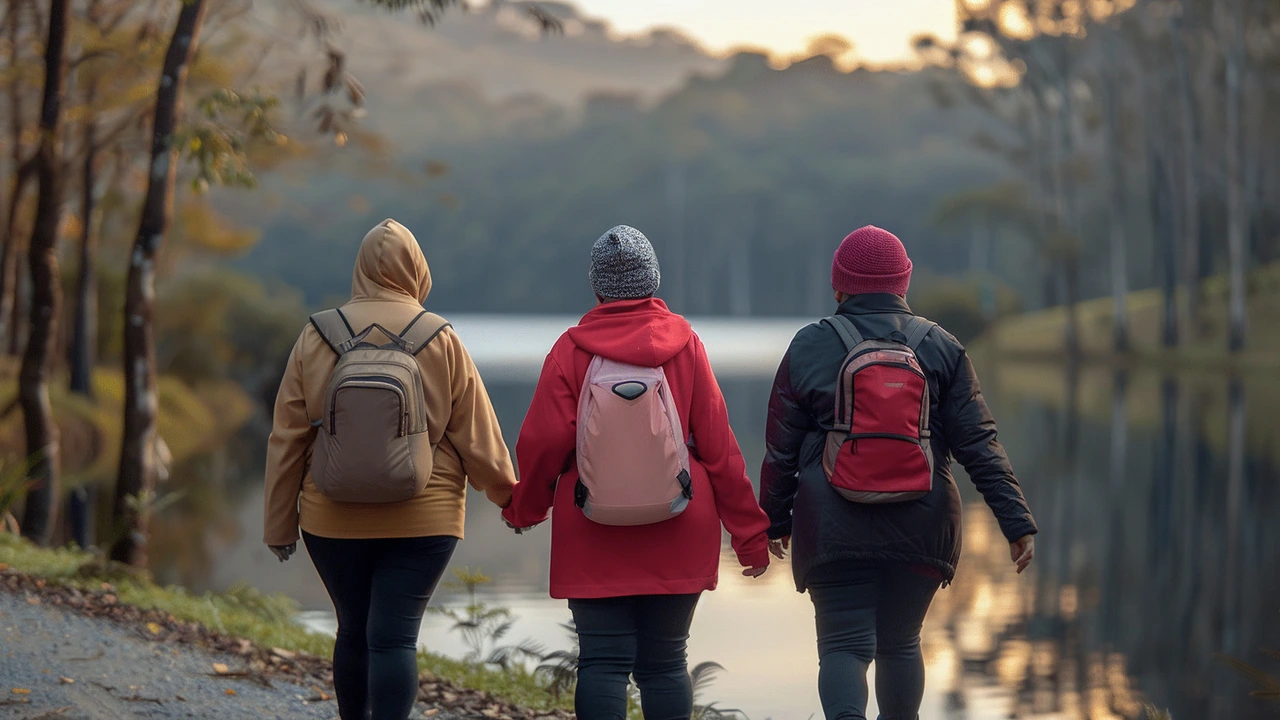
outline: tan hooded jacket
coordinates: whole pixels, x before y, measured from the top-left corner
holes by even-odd
[[[508,506],[516,480],[511,460],[485,387],[465,347],[451,328],[447,328],[417,355],[426,390],[428,428],[436,448],[433,475],[421,493],[406,502],[374,504],[337,503],[322,495],[311,481],[309,469],[312,446],[317,430],[311,423],[321,418],[325,389],[338,359],[317,331],[308,324],[292,350],[276,402],[265,477],[265,542],[269,545],[287,545],[299,539],[299,527],[312,534],[332,538],[380,538],[442,535],[463,538],[467,480],[499,507]],[[368,232],[359,250],[354,275],[351,301],[341,309],[357,331],[376,322],[393,331],[406,326],[419,314],[432,286],[427,262],[412,232],[393,220],[386,220]]]

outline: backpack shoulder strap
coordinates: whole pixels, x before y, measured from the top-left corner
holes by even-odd
[[[915,353],[923,341],[936,324],[922,317],[914,316],[907,324],[904,329],[907,340],[906,345]]]
[[[331,309],[314,314],[310,318],[310,322],[330,348],[340,357],[349,349],[348,342],[352,340],[355,334],[346,318],[339,309]]]
[[[826,318],[822,322],[833,328],[840,336],[846,347],[847,352],[851,351],[858,345],[865,341],[854,323],[846,317],[839,314]]]
[[[405,343],[407,352],[416,356],[446,328],[451,327],[450,323],[439,316],[426,311],[423,311],[411,321],[398,336]]]

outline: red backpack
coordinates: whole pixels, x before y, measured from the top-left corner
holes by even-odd
[[[876,504],[909,501],[924,497],[931,491],[934,460],[930,449],[929,418],[929,385],[916,356],[916,349],[936,324],[915,316],[903,330],[907,342],[863,338],[852,321],[840,315],[822,320],[838,332],[848,350],[837,377],[834,428],[827,435],[822,464],[830,485],[845,498],[857,503]]]

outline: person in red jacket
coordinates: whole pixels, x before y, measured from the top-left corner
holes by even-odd
[[[554,507],[549,594],[569,601],[579,639],[578,681],[574,704],[579,720],[623,720],[626,715],[626,687],[634,675],[647,720],[688,720],[692,711],[692,694],[685,646],[699,594],[716,588],[723,523],[746,576],[759,577],[769,566],[766,532],[770,521],[757,504],[738,443],[730,428],[726,406],[703,345],[686,320],[654,296],[661,280],[657,260],[649,240],[635,228],[618,226],[601,237],[593,248],[590,281],[600,303],[559,339],[547,357],[515,449],[520,478],[512,503],[502,514],[509,525],[522,530],[545,521]],[[588,518],[575,501],[578,473],[576,457],[579,396],[590,364],[596,356],[631,365],[663,369],[688,447],[692,497],[681,514],[658,523],[625,527],[600,524]]]

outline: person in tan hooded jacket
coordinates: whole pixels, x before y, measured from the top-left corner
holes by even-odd
[[[425,388],[427,426],[434,451],[434,469],[424,489],[406,501],[385,503],[341,503],[324,496],[310,478],[310,459],[324,405],[326,388],[338,358],[315,327],[307,325],[292,350],[276,402],[266,468],[264,541],[283,562],[295,551],[300,529],[311,557],[335,605],[339,625],[334,660],[336,694],[341,718],[403,719],[411,712],[417,686],[415,654],[422,615],[463,531],[467,482],[484,493],[493,504],[506,508],[517,480],[493,407],[473,362],[458,336],[447,325],[416,355]],[[361,243],[354,271],[351,300],[340,309],[356,332],[377,323],[397,333],[420,314],[431,287],[430,269],[416,239],[408,229],[391,219],[374,226]]]

